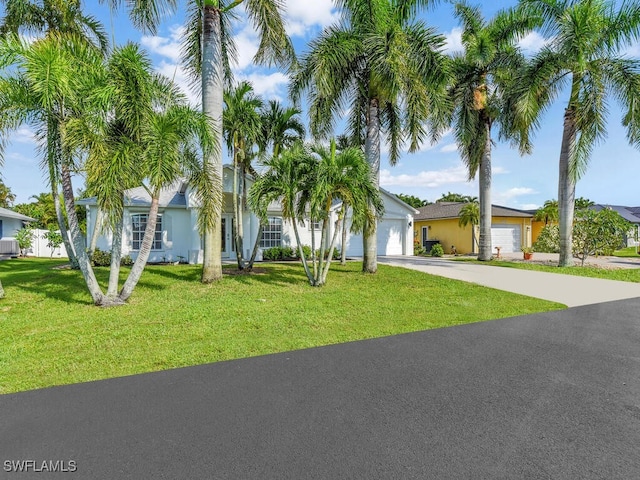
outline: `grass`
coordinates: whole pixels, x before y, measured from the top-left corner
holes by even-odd
[[[357,262],[331,270],[326,287],[319,289],[310,288],[299,264],[264,264],[266,273],[253,275],[231,275],[215,285],[199,284],[200,268],[192,266],[152,266],[147,269],[128,305],[105,310],[91,305],[79,272],[56,268],[61,262],[42,259],[20,259],[0,262],[0,273],[7,295],[0,303],[0,394],[252,356],[487,320],[563,308],[562,305],[402,269],[380,265],[378,275],[363,275]],[[107,269],[97,269],[99,281],[106,283]]]
[[[638,255],[638,247],[627,247],[625,248],[617,251],[612,254],[617,257],[628,258],[632,257],[633,258],[638,258],[640,255]]]
[[[594,266],[583,266],[577,265],[570,267],[560,267],[551,263],[547,265],[536,263],[523,262],[519,261],[499,260],[495,259],[487,262],[481,262],[474,258],[456,258],[455,261],[463,261],[485,265],[538,271],[571,275],[613,280],[637,283],[640,283],[640,268],[606,268]]]

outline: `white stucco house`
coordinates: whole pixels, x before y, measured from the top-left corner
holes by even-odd
[[[161,191],[159,217],[149,262],[158,262],[183,260],[192,263],[202,263],[202,240],[197,227],[198,206],[188,184],[182,180]],[[412,218],[417,211],[390,193],[381,189],[385,209],[385,213],[378,226],[378,255],[413,255]],[[130,255],[135,259],[143,237],[151,197],[142,186],[126,191],[122,249],[123,255]],[[262,258],[261,253],[263,249],[278,246],[297,247],[292,225],[283,219],[279,204],[272,204],[269,208],[269,224],[263,230],[258,258]],[[233,215],[232,200],[232,168],[225,165],[223,186],[224,200],[222,222],[222,259],[235,259],[231,228]],[[259,219],[248,210],[243,211],[244,242],[244,257],[249,258],[259,229]],[[88,198],[77,202],[87,207],[87,237],[92,234],[97,215],[96,198]],[[346,248],[347,256],[363,256],[362,235],[348,233]],[[304,226],[299,226],[300,240],[303,245],[311,245],[311,226],[308,220]],[[111,233],[100,233],[96,247],[107,251],[111,249]],[[331,227],[335,225],[336,213],[340,207],[338,203],[333,208]],[[315,233],[317,247],[320,241],[320,232],[318,228]],[[342,248],[340,234],[336,246]],[[247,177],[247,189],[251,184],[251,179]]]
[[[36,221],[32,218],[18,213],[6,208],[0,208],[0,255],[17,255],[20,253],[17,241],[15,239],[16,232],[23,228],[24,225],[29,222]]]

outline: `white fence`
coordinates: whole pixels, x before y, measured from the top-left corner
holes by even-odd
[[[53,249],[47,246],[48,241],[44,238],[44,234],[49,230],[34,229],[32,230],[33,236],[33,240],[32,247],[26,251],[28,256],[43,257],[49,257],[56,258],[67,257],[66,250],[64,244],[61,244],[59,248]]]

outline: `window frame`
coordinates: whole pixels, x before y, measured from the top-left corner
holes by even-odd
[[[131,213],[131,247],[132,251],[139,251],[144,238],[144,234],[149,217],[149,213]],[[157,216],[157,220],[155,228],[154,237],[151,247],[151,251],[163,251],[163,227],[162,214],[158,213]],[[135,218],[145,217],[144,223],[144,227],[139,229],[135,228]],[[142,225],[142,221],[138,219],[138,224]],[[160,248],[153,248],[158,247]]]
[[[268,217],[268,224],[263,227],[262,235],[259,246],[261,249],[265,249],[282,246],[283,222],[282,217],[272,216]],[[270,235],[270,239],[266,237]]]

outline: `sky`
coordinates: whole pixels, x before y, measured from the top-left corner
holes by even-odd
[[[542,119],[542,127],[535,134],[532,154],[522,157],[507,144],[496,141],[492,156],[493,178],[491,203],[520,209],[540,208],[544,201],[557,198],[558,164],[562,130],[563,113],[569,93],[564,92]],[[454,139],[451,134],[442,137],[438,143],[423,145],[419,152],[403,155],[395,166],[389,166],[387,152],[383,150],[380,180],[382,187],[394,193],[413,195],[433,202],[448,192],[478,196],[477,180],[469,181],[467,171],[460,158]],[[640,152],[628,145],[621,122],[621,109],[612,99],[607,124],[608,136],[594,151],[587,171],[577,184],[576,194],[601,204],[640,206],[636,168],[640,166]],[[185,91],[194,104],[198,104],[197,95],[189,89],[189,80],[179,65],[180,39],[183,32],[185,1],[181,0],[178,13],[166,18],[153,36],[133,29],[124,10],[112,14],[96,1],[85,1],[86,11],[102,21],[110,35],[120,45],[128,41],[140,43],[149,54],[156,70],[175,80]],[[0,167],[0,177],[17,197],[15,203],[32,202],[30,197],[49,190],[44,170],[40,169],[42,157],[35,144],[34,132],[26,124],[12,135],[5,152],[4,166]],[[252,82],[255,92],[266,99],[277,99],[286,104],[288,79],[283,71],[255,66],[251,60],[257,48],[258,37],[250,24],[242,17],[233,25],[239,56],[233,70],[235,78]],[[340,18],[331,0],[285,0],[287,29],[298,54],[305,52],[309,41]],[[422,18],[447,38],[446,50],[453,53],[461,47],[460,28],[449,3],[441,1],[439,6],[423,14]],[[490,18],[497,10],[514,5],[514,0],[479,2],[485,18]],[[533,53],[544,44],[545,39],[535,32],[520,40],[523,51]],[[624,53],[635,58],[640,57],[640,45],[631,45]],[[342,133],[342,121],[336,119],[336,135]],[[82,178],[75,178],[74,189],[82,188]]]

